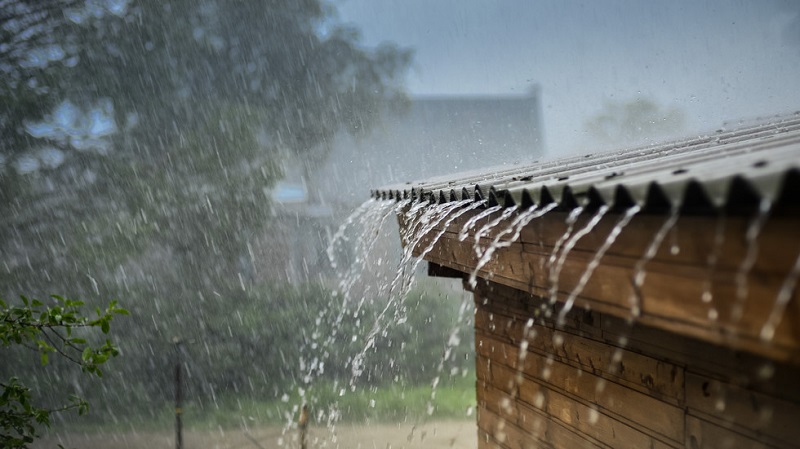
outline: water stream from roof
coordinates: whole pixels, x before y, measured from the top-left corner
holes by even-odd
[[[572,308],[576,299],[584,289],[596,269],[599,265],[602,258],[611,246],[616,240],[622,231],[630,222],[637,213],[641,210],[640,206],[636,205],[629,208],[621,218],[616,223],[602,244],[595,253],[590,261],[587,265],[578,282],[565,301],[563,306],[558,315],[557,322],[558,326],[563,326],[565,321],[566,316]],[[598,210],[598,215],[602,218]]]
[[[725,235],[727,218],[724,214],[720,214],[717,218],[714,235],[713,246],[707,257],[707,265],[706,276],[703,282],[701,298],[702,303],[708,305],[708,309],[707,316],[711,321],[716,323],[720,313],[714,303],[714,297],[712,288],[720,256],[725,240]]]
[[[557,207],[557,203],[551,203],[540,209],[535,204],[519,215],[504,229],[497,233],[492,241],[479,256],[479,260],[470,275],[468,281],[470,286],[474,288],[477,283],[477,275],[480,271],[491,259],[496,250],[501,248],[508,247],[519,239],[522,229],[528,224],[535,219],[540,218]],[[511,232],[511,237],[507,239],[503,238]]]
[[[745,236],[746,244],[747,248],[745,256],[741,262],[735,278],[736,284],[736,291],[735,302],[731,311],[731,317],[733,322],[738,322],[742,317],[746,300],[749,294],[748,277],[756,262],[758,257],[759,249],[758,239],[765,224],[771,213],[772,207],[772,202],[765,197],[760,201],[757,213],[750,222],[747,228]]]
[[[576,207],[570,212],[565,220],[566,230],[556,242],[547,261],[547,267],[549,271],[548,277],[550,285],[549,297],[551,304],[555,302],[558,289],[558,280],[560,273],[557,261],[558,261],[561,247],[571,236],[576,222],[584,209],[583,207]]]
[[[469,235],[470,231],[474,228],[478,221],[487,217],[496,212],[500,211],[503,207],[498,205],[489,208],[477,214],[469,219],[462,227],[458,235],[459,242],[466,240]]]
[[[457,201],[439,206],[441,218],[431,225],[431,231],[438,227],[439,229],[436,234],[429,241],[427,245],[414,259],[408,272],[414,273],[419,265],[436,245],[436,244],[452,223],[462,215],[468,212],[483,206],[487,200],[474,201],[466,198],[466,200]],[[413,279],[413,276],[404,277],[404,281],[401,287],[401,292],[407,292]],[[428,231],[420,237],[420,241],[427,235]]]
[[[793,266],[783,282],[770,313],[760,332],[760,338],[764,341],[770,342],[774,337],[775,332],[784,315],[786,307],[792,297],[800,277],[800,256],[799,254]]]
[[[609,206],[603,204],[595,213],[585,226],[569,238],[563,247],[551,275],[550,303],[553,304],[557,301],[559,278],[570,252],[580,239],[589,234],[595,227],[609,210]],[[575,210],[582,209],[583,208],[576,208]]]
[[[643,303],[642,290],[646,277],[646,273],[645,268],[647,263],[651,261],[655,256],[668,233],[676,224],[679,217],[679,207],[675,204],[671,209],[670,213],[654,236],[641,258],[637,262],[634,267],[634,272],[632,280],[633,286],[633,291],[630,298],[631,314],[632,319],[638,318],[641,315]]]
[[[489,221],[485,224],[475,233],[474,238],[473,250],[478,258],[480,258],[484,250],[480,248],[481,239],[492,231],[502,222],[506,220],[518,210],[518,206],[511,206],[503,209],[501,214],[497,217]]]

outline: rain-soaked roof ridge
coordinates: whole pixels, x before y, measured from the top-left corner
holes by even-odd
[[[507,167],[458,174],[376,189],[371,196],[381,199],[433,199],[438,203],[468,199],[487,200],[487,205],[520,206],[544,205],[554,202],[564,211],[578,206],[597,207],[604,205],[620,210],[637,205],[647,212],[661,212],[679,208],[685,213],[702,213],[722,210],[733,211],[755,207],[763,200],[785,203],[798,203],[800,192],[794,187],[800,168],[800,112],[771,123],[648,147],[572,157],[524,166]]]

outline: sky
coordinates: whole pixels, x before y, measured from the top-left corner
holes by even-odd
[[[666,108],[677,107],[685,113],[684,136],[712,131],[723,126],[736,127],[739,123],[800,110],[800,2],[784,1],[619,1],[471,0],[337,0],[340,21],[359,27],[365,47],[389,41],[415,49],[415,63],[407,80],[411,95],[472,94],[524,94],[534,82],[541,86],[544,128],[548,153],[559,155],[591,151],[593,144],[586,132],[585,122],[601,111],[606,102],[650,98]]]

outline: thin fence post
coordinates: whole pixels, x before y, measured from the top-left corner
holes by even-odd
[[[307,449],[306,437],[309,418],[308,407],[305,403],[302,407],[299,419],[298,424],[300,435],[300,449]]]
[[[176,359],[174,372],[175,390],[175,421],[176,443],[176,449],[183,449],[182,430],[182,374],[181,369],[180,346],[181,342],[176,337],[175,341],[176,347]]]

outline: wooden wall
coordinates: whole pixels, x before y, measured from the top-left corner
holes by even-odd
[[[788,300],[773,338],[762,339],[760,333],[779,301],[780,292],[798,260],[800,245],[797,219],[793,216],[772,216],[752,243],[745,237],[754,220],[750,217],[736,216],[715,219],[703,216],[680,216],[652,259],[645,266],[646,279],[637,295],[631,282],[637,275],[636,268],[666,220],[660,215],[641,215],[633,218],[602,258],[599,265],[575,299],[575,305],[625,319],[631,316],[632,298],[640,297],[641,314],[637,321],[669,332],[703,340],[722,347],[731,347],[800,365],[800,288],[795,288]],[[554,248],[566,234],[565,213],[553,211],[524,227],[517,240],[509,241],[511,232],[499,237],[508,245],[497,250],[489,262],[476,272],[479,277],[536,295],[547,296],[552,286],[551,271]],[[466,214],[431,233],[414,250],[415,256],[421,256],[425,248],[432,244],[432,250],[423,255],[427,261],[463,274],[473,273],[479,259],[473,236],[463,241],[458,234],[470,217]],[[593,230],[579,239],[563,260],[558,277],[556,300],[564,302],[575,289],[589,264],[621,218],[616,214],[606,214]],[[484,234],[479,243],[485,249],[516,217],[512,215]],[[573,233],[584,228],[594,213],[583,213],[575,224]],[[500,215],[496,213],[474,224],[473,233]],[[743,271],[741,267],[746,259],[754,255],[752,268]],[[736,279],[743,273],[746,280],[742,290]],[[737,318],[733,312],[739,306],[744,312]],[[717,262],[710,263],[709,258],[713,253]],[[702,298],[706,292],[711,294],[708,300]],[[740,289],[745,295],[739,298]]]
[[[566,324],[559,329],[544,315],[558,311],[534,295],[497,283],[481,281],[475,289],[476,313],[476,348],[479,449],[576,448],[800,448],[800,367],[772,361],[659,329],[629,323],[615,316],[576,308],[569,313]]]

